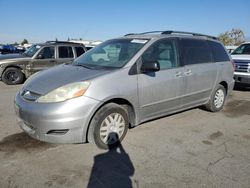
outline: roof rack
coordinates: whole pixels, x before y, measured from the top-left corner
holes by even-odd
[[[76,42],[64,41],[46,41],[46,43],[70,43],[71,44]]]
[[[148,31],[150,32],[136,33],[129,33],[123,36],[136,35],[142,35],[147,34],[160,33],[161,34],[165,31]]]
[[[190,32],[178,31],[169,30],[165,31],[154,31],[139,33],[130,33],[125,35],[125,36],[134,35],[139,35],[150,34],[154,33],[167,34],[182,34],[196,36],[202,36],[213,39],[218,40],[218,38],[214,36],[206,35],[198,33]]]
[[[177,31],[167,30],[169,31],[165,31],[160,34],[184,34],[196,36],[202,36],[210,38],[217,40],[218,40],[218,38],[214,36],[207,35],[198,33],[190,32]]]

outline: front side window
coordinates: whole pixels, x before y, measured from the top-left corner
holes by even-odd
[[[153,63],[158,62],[160,65],[160,69],[166,69],[173,68],[178,66],[177,60],[177,56],[176,47],[174,40],[165,39],[157,42],[152,45],[145,51],[141,57],[142,59],[142,63]]]
[[[233,51],[232,55],[245,55],[243,54],[247,55],[250,55],[250,44],[243,44],[241,45]]]
[[[99,45],[91,50],[86,52],[83,56],[81,56],[75,60],[73,64],[75,65],[82,66],[92,69],[109,68],[120,68],[127,64],[130,59],[146,44],[148,40],[144,39],[113,39],[115,40],[110,40],[103,43]]]
[[[48,47],[46,47],[42,48],[40,52],[39,52],[37,56],[39,60],[40,59],[48,59],[55,58],[55,48],[52,46]]]
[[[212,57],[211,48],[210,48],[205,40],[193,39],[181,39],[182,58],[184,65],[196,64],[203,63],[207,63],[212,62]]]
[[[73,58],[74,56],[73,55],[73,51],[71,46],[59,46],[58,51],[59,49],[59,58]]]

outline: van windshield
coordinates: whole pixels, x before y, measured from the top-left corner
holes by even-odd
[[[115,40],[110,40],[105,42],[90,50],[83,55],[76,59],[73,63],[73,65],[86,67],[87,68],[93,69],[112,68],[120,68],[124,66],[148,41],[149,40],[143,39],[113,39]]]
[[[245,55],[243,54],[247,55],[250,55],[250,44],[242,44],[242,45],[235,49],[232,53],[232,55]]]

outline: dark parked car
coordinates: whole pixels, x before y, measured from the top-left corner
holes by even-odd
[[[26,51],[22,54],[9,54],[0,56],[0,77],[3,82],[10,85],[23,83],[24,80],[34,73],[48,68],[56,65],[71,61],[86,52],[86,49],[84,45],[70,42],[54,41],[49,41],[42,44],[36,44],[32,46]]]
[[[15,46],[11,45],[2,45],[0,48],[0,54],[4,54],[15,53],[19,53],[19,51]]]

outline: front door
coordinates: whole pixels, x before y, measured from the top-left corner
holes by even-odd
[[[31,60],[31,69],[32,73],[38,72],[39,71],[47,69],[55,65],[56,65],[55,52],[55,47],[53,46],[46,46],[48,47],[43,47],[39,52],[34,59]]]
[[[183,93],[183,68],[179,64],[178,56],[177,47],[175,39],[163,39],[156,42],[152,45],[144,52],[139,61],[143,64],[144,63],[156,62],[157,61],[160,65],[160,69],[158,72],[142,73],[138,75],[138,79],[139,101],[141,121],[143,121],[166,114],[177,110],[181,108],[181,97]]]

